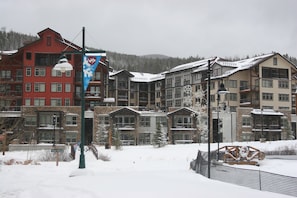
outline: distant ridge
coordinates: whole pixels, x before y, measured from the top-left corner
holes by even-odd
[[[151,59],[167,59],[172,57],[170,57],[165,55],[159,54],[151,54],[147,55],[144,55],[140,57]]]

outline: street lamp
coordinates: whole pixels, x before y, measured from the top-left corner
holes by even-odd
[[[207,77],[208,81],[207,88],[207,98],[208,102],[207,100],[208,117],[208,178],[210,178],[210,159],[211,161],[210,156],[211,158],[210,151],[210,130],[211,126],[210,128],[211,116],[210,99],[210,86],[211,84],[210,79],[211,67],[210,69],[211,63],[210,65],[210,60],[208,60],[208,64]]]
[[[220,120],[219,116],[220,108],[219,106],[220,102],[220,95],[223,95],[230,92],[228,91],[227,91],[223,83],[221,83],[217,93],[218,97],[217,95],[217,142],[218,146],[217,151],[217,161],[219,161],[219,150],[220,134]]]
[[[56,123],[57,119],[56,114],[54,114],[52,120],[53,118],[53,125],[54,129],[53,132],[53,147],[55,147],[55,143],[56,139],[55,132]]]
[[[80,151],[81,149],[79,164],[79,168],[81,169],[85,168],[85,157],[84,153],[85,135],[85,126],[84,113],[85,107],[84,88],[84,76],[83,65],[82,65],[81,80],[81,136]],[[62,72],[69,71],[73,69],[72,65],[67,62],[69,61],[65,58],[67,57],[62,56],[58,63],[54,66],[53,70],[57,70]],[[85,52],[85,27],[83,27],[82,30],[82,49],[81,53],[82,57],[82,63],[83,64]]]

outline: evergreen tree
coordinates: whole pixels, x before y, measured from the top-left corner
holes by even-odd
[[[165,136],[162,130],[162,127],[160,122],[157,122],[156,129],[156,131],[154,135],[154,142],[153,142],[155,146],[160,147],[158,148],[165,146],[166,140]]]

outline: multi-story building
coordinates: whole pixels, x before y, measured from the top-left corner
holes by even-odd
[[[237,61],[228,61],[221,58],[211,58],[177,66],[159,74],[151,74],[124,70],[112,71],[104,54],[85,92],[85,139],[87,144],[92,142],[101,143],[111,143],[112,130],[119,130],[122,143],[135,145],[144,144],[152,144],[153,135],[156,130],[156,124],[161,123],[170,143],[183,143],[200,142],[205,140],[205,130],[197,125],[207,124],[206,105],[210,105],[211,111],[211,142],[259,140],[263,138],[270,140],[289,139],[292,134],[296,138],[296,101],[295,97],[296,87],[296,66],[277,53],[272,53],[253,58]],[[81,48],[63,38],[59,33],[48,28],[38,33],[39,39],[26,45],[13,53],[3,55],[0,64],[0,118],[8,120],[7,124],[1,126],[3,131],[12,131],[23,134],[17,137],[23,142],[30,142],[33,138],[34,142],[54,143],[74,143],[80,140],[81,121],[80,116],[82,78],[81,80],[82,65]],[[67,56],[70,63],[74,66],[74,70],[63,73],[52,69],[62,53]],[[218,90],[223,83],[228,93],[219,97]],[[210,104],[207,104],[206,96],[208,81],[210,79]],[[24,127],[12,128],[21,122]],[[206,78],[211,71],[211,79]],[[197,108],[196,104],[200,104],[201,109]]]

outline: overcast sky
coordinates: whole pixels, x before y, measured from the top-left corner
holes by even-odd
[[[227,57],[244,57],[248,55],[252,56],[256,54],[268,53],[275,51],[283,54],[287,53],[291,56],[297,57],[297,0],[291,0],[104,0],[53,0],[49,1],[43,0],[0,0],[1,15],[0,20],[0,27],[5,27],[7,31],[13,30],[19,32],[34,35],[48,27],[58,32],[65,38],[81,46],[82,36],[81,32],[83,25],[86,29],[85,40],[88,46],[116,52],[136,55],[161,54],[176,57],[200,56],[205,58],[214,56]]]

